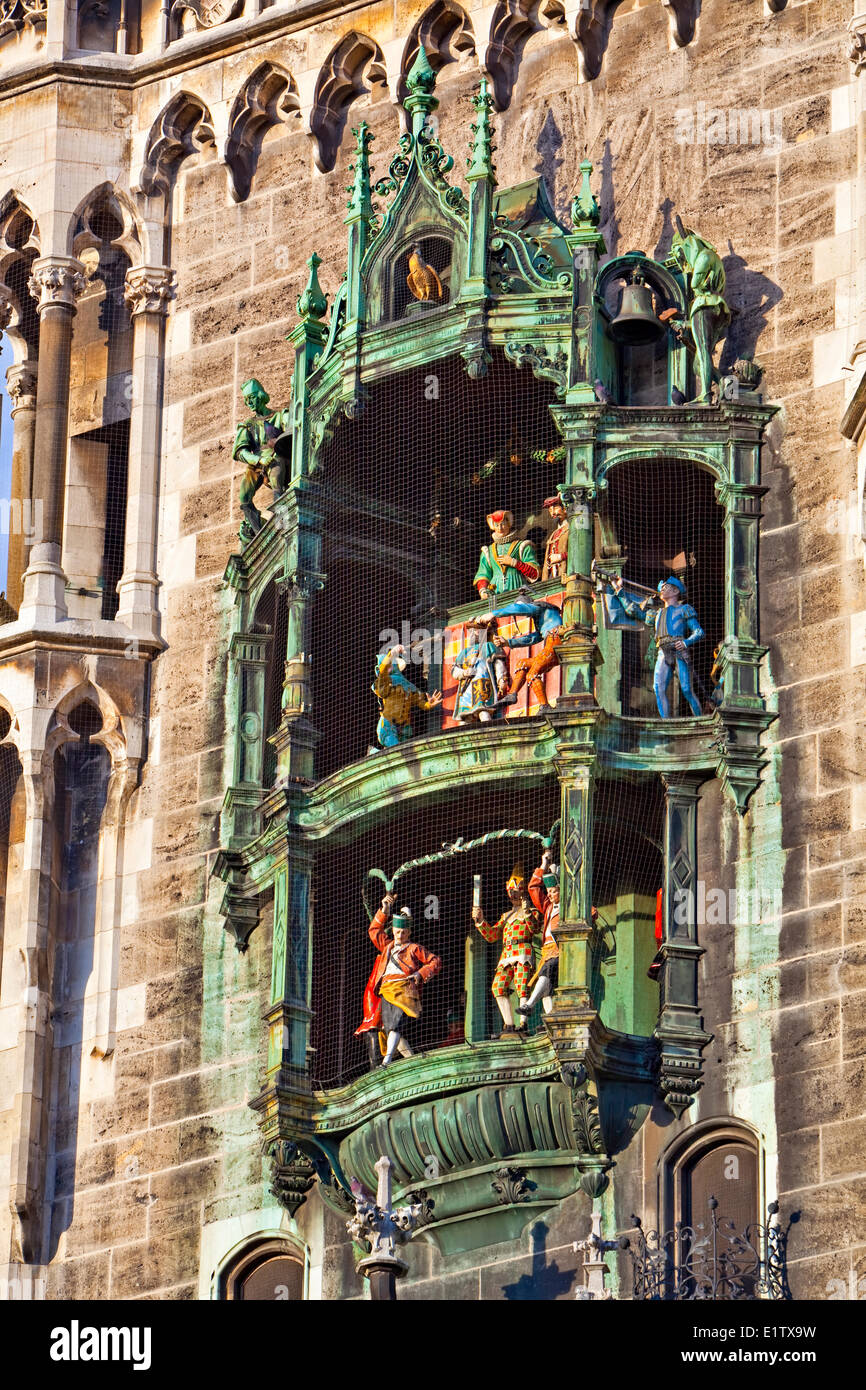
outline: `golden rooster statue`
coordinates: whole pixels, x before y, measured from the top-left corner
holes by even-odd
[[[413,296],[420,301],[440,300],[444,297],[442,284],[436,271],[421,258],[420,247],[416,242],[413,247],[409,257],[409,273],[407,277],[407,284]]]

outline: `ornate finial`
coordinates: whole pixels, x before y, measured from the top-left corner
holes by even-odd
[[[494,147],[492,141],[493,131],[490,119],[490,113],[493,107],[493,99],[489,93],[487,78],[482,78],[478,92],[472,97],[472,103],[478,115],[478,119],[471,127],[473,137],[471,154],[467,161],[467,179],[472,180],[486,178],[495,183],[495,170],[492,158]]]
[[[600,210],[598,202],[592,192],[590,184],[590,175],[593,170],[592,162],[588,159],[584,159],[579,166],[582,176],[581,186],[579,191],[572,201],[572,220],[576,228],[580,225],[594,227],[598,226],[600,219]]]
[[[322,319],[327,311],[327,297],[322,290],[317,277],[317,269],[322,262],[317,253],[313,252],[307,263],[310,271],[305,289],[297,301],[297,310],[302,319]]]
[[[351,195],[347,205],[350,214],[346,221],[353,221],[360,217],[369,217],[372,213],[369,152],[374,136],[367,123],[363,121],[358,128],[353,128],[352,132],[356,141],[356,156],[355,163],[349,166],[353,176],[353,181],[346,190]]]
[[[405,108],[412,118],[412,134],[416,139],[424,128],[427,116],[437,108],[439,103],[434,94],[436,75],[429,62],[425,49],[421,45],[406,79],[408,94],[405,101]]]
[[[429,95],[433,92],[436,82],[436,74],[430,64],[423,43],[419,48],[411,68],[407,76],[406,83],[409,93],[413,95],[421,93]]]

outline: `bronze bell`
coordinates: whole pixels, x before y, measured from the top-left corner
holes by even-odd
[[[636,278],[624,288],[617,317],[610,323],[610,333],[615,341],[625,346],[641,346],[657,341],[665,333],[665,326],[656,315],[654,308],[653,292],[643,280]]]

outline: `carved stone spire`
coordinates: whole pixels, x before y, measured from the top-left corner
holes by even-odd
[[[439,101],[434,94],[436,75],[429,62],[425,49],[422,44],[407,76],[406,83],[409,94],[405,102],[405,108],[412,118],[412,134],[416,137],[423,128],[428,115],[438,107]]]
[[[353,177],[352,183],[346,188],[350,196],[347,206],[350,213],[345,220],[348,223],[363,221],[369,224],[373,211],[371,197],[369,152],[374,136],[366,122],[362,122],[357,128],[352,131],[356,141],[355,162],[350,167]]]
[[[572,201],[572,218],[575,228],[594,228],[598,226],[600,219],[600,207],[592,191],[590,183],[590,176],[593,170],[593,163],[588,159],[584,159],[579,166],[582,176],[580,189]]]
[[[317,269],[322,262],[317,253],[313,252],[307,263],[309,270],[308,280],[304,290],[297,301],[297,310],[302,319],[308,320],[312,319],[319,320],[323,318],[327,310],[327,297],[322,290],[317,277]]]
[[[471,127],[473,137],[471,153],[467,163],[467,181],[485,179],[495,186],[495,169],[492,156],[495,148],[493,144],[493,130],[490,115],[493,105],[493,99],[489,92],[488,82],[486,78],[482,78],[478,92],[472,97],[472,103],[478,115],[478,119]]]

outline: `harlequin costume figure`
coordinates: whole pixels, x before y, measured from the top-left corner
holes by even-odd
[[[624,581],[618,576],[611,582],[622,608],[630,618],[637,618],[653,628],[658,651],[654,675],[654,690],[659,715],[663,718],[671,717],[670,687],[675,667],[681,691],[692,713],[699,717],[702,713],[701,705],[692,687],[692,667],[689,650],[705,636],[693,607],[684,602],[687,589],[680,579],[673,577],[659,583],[658,590],[663,606],[646,611],[651,598],[636,602],[623,594]]]
[[[354,1036],[377,1035],[382,1054],[382,1065],[391,1064],[397,1052],[405,1058],[413,1054],[405,1036],[409,1022],[420,1016],[422,985],[439,972],[441,960],[412,939],[413,919],[409,909],[405,906],[392,918],[393,935],[389,937],[387,929],[395,901],[395,894],[386,894],[369,927],[369,935],[378,955],[364,992],[363,1019]]]
[[[531,600],[524,589],[523,595],[505,606],[496,608],[495,618],[527,616],[533,621],[529,632],[504,640],[508,648],[530,647],[541,644],[541,651],[518,662],[508,694],[501,699],[501,704],[514,704],[524,684],[528,684],[531,694],[542,711],[550,708],[546,694],[545,676],[558,662],[557,649],[561,643],[563,634],[562,610],[556,605],[542,600]]]
[[[480,597],[515,591],[525,583],[533,583],[539,579],[540,570],[533,546],[528,540],[520,540],[515,531],[513,514],[506,510],[497,510],[487,516],[487,524],[491,531],[491,542],[483,547],[474,583]]]
[[[473,907],[472,916],[479,933],[488,941],[502,940],[502,950],[492,983],[492,991],[503,1020],[502,1038],[514,1034],[515,1026],[510,997],[512,990],[516,992],[522,1004],[526,1001],[530,976],[533,970],[533,937],[539,931],[540,921],[529,896],[522,868],[516,865],[505,887],[511,906],[493,926],[487,922],[481,907]],[[516,1027],[521,1028],[526,1024],[522,1015]]]
[[[452,669],[452,676],[458,679],[458,688],[452,716],[456,721],[475,720],[488,723],[495,716],[500,698],[508,689],[508,667],[501,641],[490,623],[484,622],[470,628],[472,635],[458,655]]]
[[[545,1013],[549,1013],[553,1006],[552,994],[557,985],[559,952],[555,934],[559,924],[559,872],[557,866],[552,863],[549,851],[545,851],[540,865],[533,873],[529,881],[528,890],[531,901],[542,919],[542,935],[541,956],[538,969],[528,983],[532,992],[526,1000],[518,1005],[518,1013],[526,1017],[540,998]]]
[[[541,578],[543,582],[564,577],[567,572],[569,527],[565,507],[561,499],[556,495],[544,500],[543,506],[557,523],[546,544]]]
[[[376,660],[376,675],[372,690],[379,702],[380,716],[377,726],[377,737],[381,748],[392,748],[413,737],[411,715],[414,708],[428,710],[440,705],[442,698],[441,692],[437,691],[428,696],[421,693],[403,674],[406,664],[403,647],[395,647]]]

